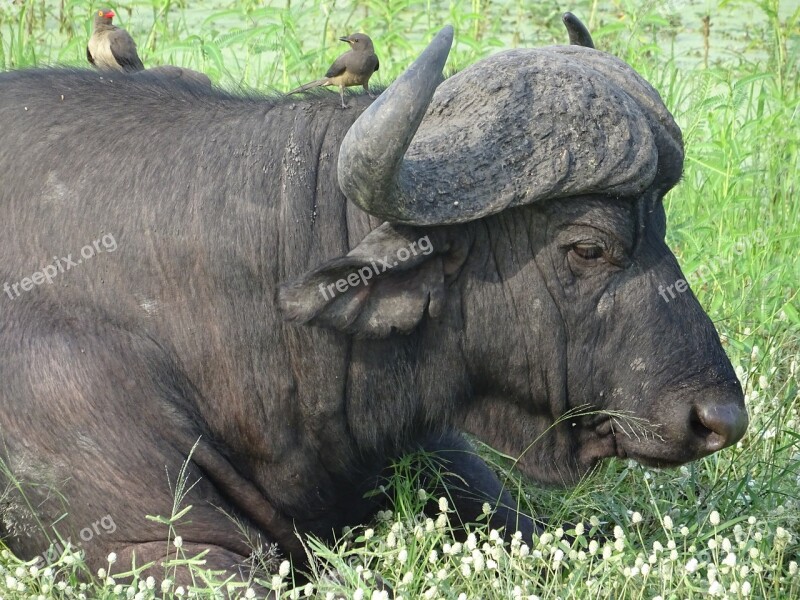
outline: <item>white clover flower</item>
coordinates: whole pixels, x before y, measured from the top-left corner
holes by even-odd
[[[398,562],[402,564],[406,563],[408,559],[408,555],[407,550],[404,548],[399,551],[397,558]]]
[[[491,508],[490,503],[486,502],[482,504],[482,514],[488,516],[491,512]]]
[[[283,560],[279,566],[278,573],[282,579],[288,576],[290,571],[290,564],[288,560]]]
[[[575,535],[580,536],[584,535],[585,531],[585,527],[583,523],[581,522],[580,522],[575,525],[574,531],[575,529]]]
[[[468,598],[466,594],[462,592],[463,593],[460,593],[457,599],[458,600],[467,600],[467,598]]]
[[[637,524],[641,523],[643,519],[641,514],[637,511],[633,513],[631,517],[631,521],[634,525]]]
[[[557,563],[563,560],[564,554],[563,549],[562,551],[559,547],[554,553],[552,557],[553,562]]]
[[[790,561],[789,565],[788,570],[789,575],[794,576],[796,576],[798,572],[798,563],[795,561]]]
[[[448,524],[448,517],[446,513],[440,513],[437,518],[435,523],[435,527],[440,530],[446,528]]]
[[[282,578],[278,575],[273,575],[271,579],[271,588],[274,590],[279,590],[282,588],[283,584]]]
[[[718,547],[716,539],[712,538],[710,540],[709,538],[707,545],[710,550],[714,550]]]
[[[562,539],[564,535],[564,531],[562,527],[558,527],[555,531],[554,534],[555,538],[560,540],[561,539]]]
[[[727,552],[731,552],[732,548],[732,546],[731,542],[729,538],[725,537],[722,541],[721,548],[722,546],[723,551]]]
[[[461,571],[462,575],[466,578],[470,577],[471,573],[471,569],[469,564],[465,563],[462,563],[461,567]]]
[[[687,526],[682,526],[680,530],[680,534],[684,537],[686,537],[688,536],[690,532]]]
[[[760,553],[759,549],[755,547],[751,547],[749,551],[749,555],[751,559],[756,559],[759,557]]]
[[[476,573],[482,571],[485,565],[484,557],[480,550],[477,549],[472,552],[472,557],[473,567]]]
[[[625,546],[625,542],[624,538],[621,538],[614,541],[614,548],[617,552],[622,553],[624,550]]]
[[[312,583],[309,583],[305,585],[303,589],[303,593],[305,597],[310,597],[313,595],[314,587]]]
[[[16,589],[17,581],[15,577],[8,575],[6,577],[6,587],[10,589]],[[64,582],[59,582],[62,583]]]
[[[148,576],[146,579],[145,584],[148,590],[153,590],[155,587],[155,580],[152,576]]]
[[[756,519],[754,516],[750,516],[749,518],[748,516],[748,524],[751,525],[751,526],[756,524]]]
[[[448,499],[445,497],[440,497],[438,501],[438,505],[439,509],[440,512],[444,513],[448,511],[449,507]]]
[[[698,565],[699,564],[697,559],[693,557],[686,562],[685,569],[688,573],[692,573],[696,572]]]
[[[589,543],[588,549],[591,556],[595,555],[599,547],[599,543],[596,540],[592,539]]]
[[[486,564],[486,568],[490,570],[493,570],[497,568],[497,562],[493,559],[489,558],[491,559],[487,559]]]
[[[396,536],[394,532],[390,531],[387,535],[386,542],[387,547],[392,548],[396,547],[397,541]]]
[[[374,530],[371,528],[369,528],[364,531],[364,536],[365,540],[369,540],[373,538],[374,536]]]
[[[414,576],[413,571],[409,571],[404,574],[404,575],[401,581],[402,585],[408,585],[413,582]]]
[[[353,600],[363,600],[364,597],[364,593],[363,589],[359,588],[354,592],[353,596]]]
[[[715,510],[710,513],[709,518],[710,523],[714,526],[718,526],[720,522],[720,515],[718,511]]]
[[[425,522],[425,532],[428,533],[432,533],[435,529],[435,524],[432,518],[427,518]]]
[[[496,542],[502,539],[499,533],[496,529],[492,529],[489,534],[489,540],[493,542]]]
[[[603,548],[602,556],[604,560],[607,560],[611,558],[612,554],[612,548],[609,544],[605,544]]]
[[[598,517],[594,515],[590,517],[589,521],[591,526],[594,527],[599,527],[600,525],[600,521]]]
[[[735,553],[729,552],[723,560],[722,563],[723,564],[730,567],[735,567],[736,563],[736,557]]]
[[[112,552],[107,556],[107,561],[109,565],[113,564],[117,561],[117,557],[116,553]]]
[[[724,588],[719,582],[715,580],[710,585],[708,591],[709,595],[714,596],[721,596],[725,592]]]
[[[105,568],[102,568],[102,567],[97,570],[97,575],[100,579],[104,579],[105,578],[107,573]]]
[[[443,568],[438,571],[436,577],[440,580],[444,580],[446,579],[448,575],[448,571]]]
[[[177,548],[181,548],[183,543],[182,537],[177,535],[173,541],[173,545]]]
[[[523,543],[520,547],[519,552],[520,557],[525,557],[529,555],[530,551],[530,549],[527,544]]]
[[[113,590],[114,595],[118,596],[122,594],[124,587],[120,584],[116,584]]]
[[[418,497],[419,501],[427,501],[428,497],[427,491],[421,488],[417,491]]]
[[[470,551],[474,550],[477,546],[477,541],[476,537],[474,533],[469,533],[467,537],[466,546]]]
[[[666,514],[663,518],[663,526],[665,530],[671,530],[673,527],[673,522],[670,516]]]
[[[669,539],[667,545],[667,549],[672,550],[676,549],[676,543],[673,539]]]

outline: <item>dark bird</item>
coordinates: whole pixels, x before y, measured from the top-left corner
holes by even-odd
[[[367,35],[359,33],[338,39],[349,44],[352,48],[337,58],[328,70],[324,78],[308,83],[288,92],[290,94],[306,91],[321,86],[338,85],[343,109],[347,107],[344,101],[344,87],[362,85],[365,91],[369,94],[368,82],[373,73],[379,69],[379,60],[374,51],[373,43]]]
[[[87,58],[90,63],[100,70],[117,70],[130,72],[141,71],[144,67],[137,53],[136,44],[128,32],[113,25],[112,20],[116,13],[109,9],[100,9],[94,17],[94,30],[87,46]]]

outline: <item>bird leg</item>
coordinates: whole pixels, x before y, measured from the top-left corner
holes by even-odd
[[[340,95],[341,102],[342,108],[347,108],[347,105],[345,104],[344,97],[344,92],[345,86],[343,85],[339,85]]]
[[[367,83],[364,83],[363,86],[364,90],[365,90],[369,97],[373,99],[376,98],[376,95],[372,93],[371,92],[369,88]]]

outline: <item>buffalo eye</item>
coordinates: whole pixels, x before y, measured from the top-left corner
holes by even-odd
[[[585,260],[593,260],[601,258],[603,256],[604,252],[602,247],[594,244],[579,243],[572,246],[571,249],[577,256]]]

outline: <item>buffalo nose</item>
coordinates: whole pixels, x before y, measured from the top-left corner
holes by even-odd
[[[746,409],[742,405],[730,403],[711,403],[706,405],[696,406],[693,412],[694,425],[698,435],[702,438],[705,449],[711,453],[734,444],[742,438],[748,426],[748,417]]]

